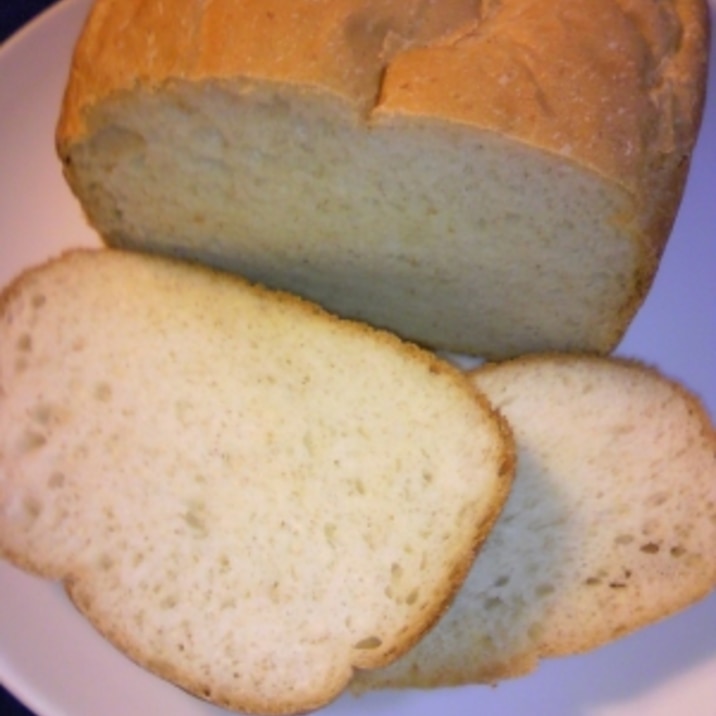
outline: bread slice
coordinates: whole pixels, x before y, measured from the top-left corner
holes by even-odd
[[[139,0],[98,0],[77,45],[56,138],[66,177],[94,226],[111,245],[192,257],[313,299],[338,314],[364,320],[431,347],[495,358],[542,350],[609,351],[616,345],[648,291],[678,208],[702,113],[706,82],[708,18],[705,0],[503,0],[499,2],[401,0],[216,0],[208,4],[176,0],[168,14],[162,4]]]
[[[355,670],[384,666],[412,646],[441,613],[464,578],[509,489],[514,456],[508,429],[462,373],[432,356],[385,333],[329,316],[317,307],[210,270],[170,260],[101,250],[72,253],[21,276],[2,296],[0,307],[0,553],[19,566],[65,583],[71,598],[101,633],[140,664],[198,696],[227,707],[268,714],[301,712],[328,702],[343,689]]]
[[[597,647],[690,605],[716,587],[716,430],[696,398],[679,385],[637,362],[580,357],[536,356],[477,369],[471,377],[503,413],[513,428],[518,448],[518,473],[507,505],[450,611],[414,650],[387,669],[359,676],[355,688],[424,687],[491,682],[533,671],[541,658],[573,654]]]

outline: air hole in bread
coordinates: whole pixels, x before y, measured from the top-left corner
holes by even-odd
[[[206,522],[205,505],[200,502],[192,502],[182,516],[183,521],[190,527],[194,535],[200,537],[206,537],[208,533],[208,527]]]
[[[657,507],[662,505],[666,503],[670,498],[670,493],[666,491],[660,491],[654,493],[648,497],[646,501],[646,505],[650,507]]]
[[[365,650],[369,650],[378,648],[382,645],[382,640],[376,636],[370,636],[361,640],[354,644],[354,649]]]
[[[331,523],[326,523],[324,526],[324,534],[326,541],[330,547],[335,548],[336,546],[335,540],[335,536],[337,528],[335,524]]]
[[[38,518],[42,512],[42,503],[36,496],[29,495],[24,498],[22,503],[23,509],[26,515],[33,520]]]
[[[419,596],[419,589],[415,588],[406,596],[405,602],[407,605],[411,605],[415,604],[418,600]]]
[[[32,351],[32,336],[27,333],[23,333],[18,338],[16,346],[18,351],[28,353]]]
[[[269,590],[269,597],[272,603],[277,604],[281,602],[283,597],[283,593],[280,585],[278,581],[275,581],[271,586]]]
[[[18,451],[22,454],[33,452],[43,447],[47,441],[45,435],[35,430],[27,429],[21,434],[18,445]]]
[[[539,640],[542,636],[544,632],[544,628],[542,625],[535,623],[532,624],[527,627],[527,632],[530,638],[535,641]]]
[[[362,534],[362,538],[365,543],[371,550],[375,549],[377,545],[376,541],[376,537],[374,533],[367,531]]]
[[[32,408],[30,415],[33,420],[45,427],[49,425],[57,415],[57,411],[50,405],[46,403],[40,403]]]
[[[94,391],[94,396],[98,401],[103,402],[110,402],[112,395],[112,388],[108,383],[104,382],[100,382],[96,384]]]
[[[62,472],[54,471],[48,479],[48,486],[52,489],[58,489],[62,488],[65,484],[66,480],[65,476]]]
[[[536,588],[535,592],[537,596],[542,597],[547,596],[555,592],[556,590],[554,585],[546,583],[542,583],[544,584],[539,584]]]
[[[178,601],[174,595],[167,595],[162,599],[160,603],[160,607],[164,610],[169,610],[174,609],[177,605]]]
[[[99,568],[103,571],[107,571],[111,569],[114,565],[114,560],[109,554],[103,553],[99,558],[97,562]]]

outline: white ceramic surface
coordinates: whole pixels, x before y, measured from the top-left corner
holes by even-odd
[[[435,714],[478,714],[482,716],[637,716],[716,716],[716,598],[715,594],[685,612],[588,655],[545,662],[534,675],[494,688],[473,687],[424,693],[382,693],[355,699],[347,695],[324,710],[325,716],[424,716]],[[42,260],[69,246],[98,244],[63,181],[53,147],[53,132],[71,49],[90,0],[64,0],[0,48],[0,285],[7,282],[24,267]],[[203,703],[141,670],[103,641],[73,609],[58,586],[30,577],[0,562],[0,681],[40,716],[126,716],[130,714],[169,714],[173,716],[215,716],[224,712]],[[618,352],[643,359],[678,378],[702,396],[712,416],[716,416],[716,63],[712,62],[709,103],[684,203],[654,288]]]

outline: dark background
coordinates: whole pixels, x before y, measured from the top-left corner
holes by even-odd
[[[4,43],[13,33],[48,7],[55,4],[58,0],[0,0],[0,43]],[[34,716],[31,712],[18,703],[7,691],[0,687],[0,716]]]
[[[7,38],[23,25],[51,5],[56,4],[57,0],[2,0],[0,3],[0,43],[4,42]]]

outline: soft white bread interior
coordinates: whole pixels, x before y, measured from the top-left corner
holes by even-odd
[[[466,574],[510,487],[514,457],[509,431],[463,373],[434,357],[385,333],[329,316],[317,307],[210,270],[171,260],[103,250],[71,253],[20,276],[0,298],[0,554],[21,567],[64,582],[71,598],[102,633],[139,663],[197,695],[227,707],[262,713],[301,712],[328,702],[342,690],[355,669],[384,666],[409,648],[439,616]]]
[[[539,350],[609,351],[616,345],[649,289],[678,208],[702,112],[705,89],[708,23],[705,0],[404,0],[218,0],[210,3],[176,0],[168,13],[163,2],[98,0],[77,46],[57,132],[58,151],[68,180],[93,224],[110,244],[195,258],[313,299],[337,313],[365,320],[432,347],[497,358]]]
[[[716,430],[696,398],[679,385],[638,363],[593,358],[541,356],[486,367],[473,373],[473,380],[505,415],[513,429],[518,449],[518,471],[507,505],[451,609],[417,647],[386,670],[358,675],[355,688],[426,687],[495,681],[533,671],[542,657],[569,655],[595,648],[688,606],[716,587]]]

